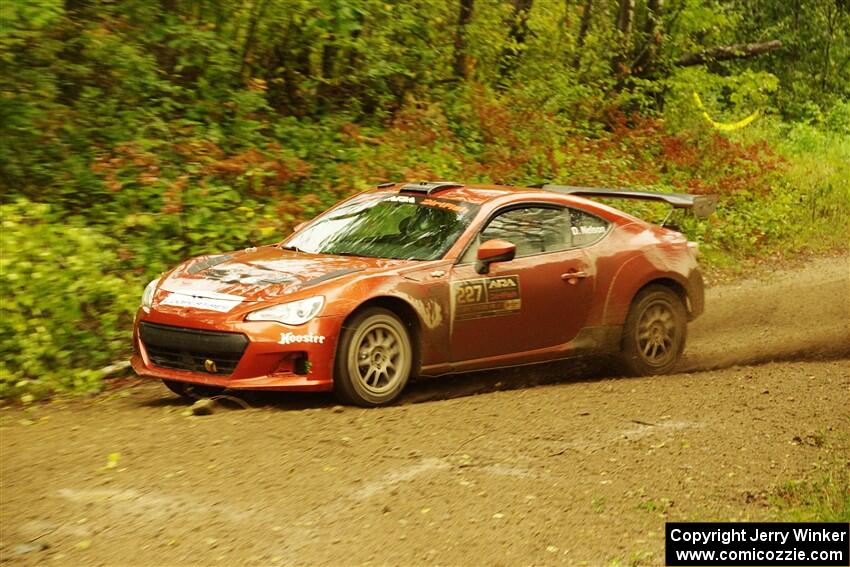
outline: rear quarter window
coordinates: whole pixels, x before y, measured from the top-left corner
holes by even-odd
[[[610,222],[597,216],[579,209],[570,209],[572,241],[573,247],[581,247],[588,246],[595,243],[604,237],[609,231],[611,226]]]

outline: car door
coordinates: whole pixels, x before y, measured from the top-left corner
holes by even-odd
[[[573,231],[569,209],[547,204],[526,204],[502,209],[487,224],[451,271],[451,304],[452,320],[451,347],[452,361],[458,362],[531,351],[557,346],[572,340],[584,325],[590,308],[594,279],[585,251],[572,245]],[[478,244],[492,239],[507,240],[517,247],[515,260],[491,264],[487,274],[477,274],[475,261]]]

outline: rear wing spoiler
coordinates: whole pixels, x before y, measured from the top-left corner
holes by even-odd
[[[640,191],[633,191],[625,189],[597,188],[547,184],[540,184],[533,187],[559,193],[590,197],[619,198],[656,201],[666,203],[675,208],[686,209],[691,209],[694,215],[699,218],[706,218],[715,211],[718,200],[717,195],[697,195]]]

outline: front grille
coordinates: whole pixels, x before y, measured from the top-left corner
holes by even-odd
[[[212,360],[215,365],[215,374],[222,375],[232,374],[240,360],[248,344],[247,336],[239,333],[208,331],[141,322],[139,332],[141,340],[152,363],[160,367],[209,373],[206,360]]]

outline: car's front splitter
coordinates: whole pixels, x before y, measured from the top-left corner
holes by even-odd
[[[242,322],[218,326],[213,329],[206,325],[194,326],[192,320],[142,316],[139,323],[152,323],[161,327],[185,330],[216,331],[244,334],[248,340],[245,350],[232,373],[226,375],[217,370],[214,355],[210,354],[209,362],[203,370],[178,368],[157,358],[156,348],[145,344],[136,328],[134,339],[136,351],[131,360],[132,367],[139,376],[241,390],[324,391],[333,389],[333,364],[339,332],[343,319],[339,317],[319,317],[300,327],[289,327],[269,322]],[[195,364],[206,362],[201,351],[195,354]],[[173,349],[179,351],[179,345]]]

